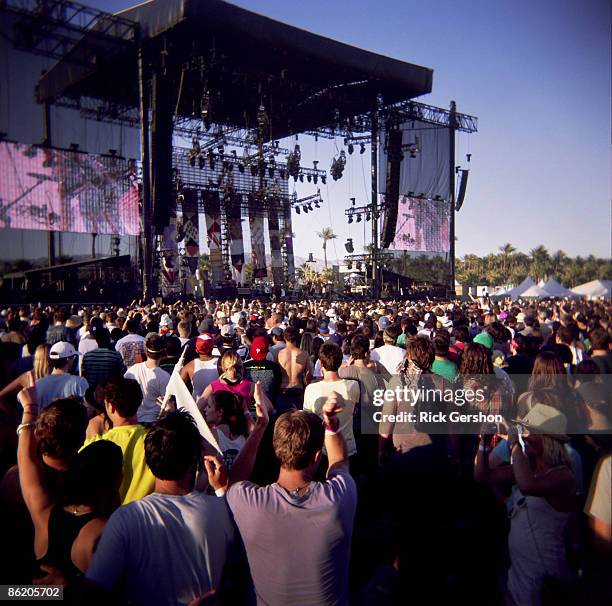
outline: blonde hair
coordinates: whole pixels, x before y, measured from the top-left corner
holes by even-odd
[[[236,352],[232,350],[228,350],[223,355],[220,361],[220,379],[226,379],[230,381],[235,382],[242,380],[244,372],[242,361]]]
[[[45,343],[37,346],[34,354],[33,369],[33,375],[35,380],[38,380],[50,374],[51,371],[49,353],[49,344]]]
[[[571,468],[570,461],[566,446],[565,444],[554,438],[547,435],[541,435],[543,452],[542,450],[542,460],[550,467],[566,466]]]

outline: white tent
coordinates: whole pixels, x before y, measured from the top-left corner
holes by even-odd
[[[550,278],[546,283],[540,286],[551,296],[560,298],[567,297],[576,297],[576,294],[570,290],[564,287],[558,282],[554,278]]]
[[[537,286],[535,282],[531,277],[527,277],[519,285],[503,294],[504,297],[509,297],[513,299],[517,299],[528,289],[533,286]]]
[[[588,298],[593,298],[604,297],[609,298],[612,294],[612,281],[608,280],[594,280],[589,282],[588,282],[571,289],[572,292],[580,296],[585,296]]]
[[[517,298],[547,298],[551,296],[548,292],[536,284],[534,284],[520,294]]]

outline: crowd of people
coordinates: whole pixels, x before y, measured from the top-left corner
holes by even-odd
[[[1,584],[63,584],[65,600],[90,604],[155,604],[384,605],[459,600],[482,604],[570,604],[612,599],[612,415],[610,381],[612,370],[612,306],[605,300],[492,301],[481,299],[446,302],[304,300],[299,303],[234,300],[168,304],[135,302],[127,306],[20,307],[0,309],[0,468]],[[486,415],[501,421],[454,426],[450,409]],[[179,379],[196,406],[189,414],[178,396],[169,397],[169,384]],[[469,392],[483,395],[467,403],[459,399]]]

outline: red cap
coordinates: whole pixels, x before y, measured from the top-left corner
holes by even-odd
[[[214,340],[210,334],[205,333],[198,336],[196,340],[195,347],[198,354],[210,355],[213,349],[214,345]]]
[[[254,337],[250,350],[251,358],[257,361],[260,361],[265,359],[268,353],[269,347],[268,342],[266,338],[262,336]]]

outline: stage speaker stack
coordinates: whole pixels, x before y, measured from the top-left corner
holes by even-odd
[[[402,157],[402,130],[389,130],[387,137],[387,163],[386,180],[385,203],[384,217],[381,238],[381,248],[389,248],[394,239],[397,222],[400,181],[400,172]]]
[[[176,216],[176,208],[177,192],[174,191],[172,179],[172,152],[173,118],[174,107],[173,102],[173,95],[170,91],[171,87],[164,77],[156,75],[152,81],[152,117],[151,128],[152,180],[153,194],[152,198],[153,208],[153,226],[156,234],[162,234],[164,228],[169,225],[171,216]]]
[[[455,210],[458,211],[460,210],[463,204],[465,198],[468,178],[469,176],[469,170],[464,168],[461,172],[461,177],[458,196],[455,205]]]

